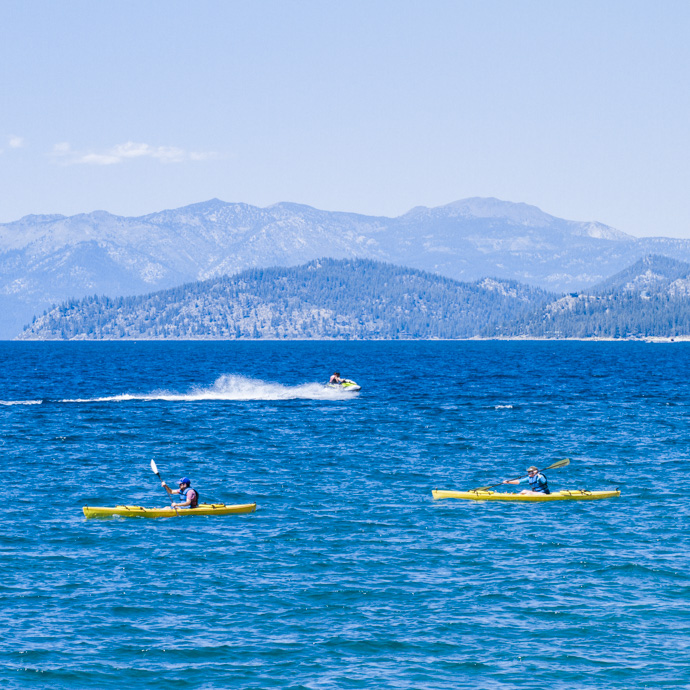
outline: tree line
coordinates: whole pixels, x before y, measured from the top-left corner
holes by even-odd
[[[298,267],[251,269],[232,276],[190,283],[146,295],[114,298],[96,295],[66,302],[39,316],[22,332],[21,339],[261,339],[451,339],[509,337],[557,338],[678,336],[690,334],[690,298],[668,287],[681,279],[676,274],[690,271],[689,264],[652,256],[654,268],[673,274],[655,291],[630,289],[631,280],[651,270],[649,262],[627,269],[628,273],[589,294],[558,295],[510,280],[486,279],[469,283],[376,261],[321,259]]]

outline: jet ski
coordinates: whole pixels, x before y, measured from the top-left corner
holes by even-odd
[[[356,392],[361,390],[361,386],[360,386],[354,381],[347,379],[342,379],[340,383],[327,383],[326,386],[330,388],[337,389],[349,392]]]

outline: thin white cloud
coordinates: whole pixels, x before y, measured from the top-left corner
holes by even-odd
[[[70,144],[65,142],[56,144],[53,149],[53,156],[62,163],[66,165],[84,164],[91,165],[113,165],[122,163],[132,159],[143,158],[151,158],[164,163],[178,163],[186,161],[200,161],[218,157],[218,153],[189,151],[171,146],[154,146],[144,143],[138,143],[130,141],[113,147],[104,151],[77,152],[72,149]]]
[[[221,157],[217,152],[190,152],[189,155],[190,160],[196,161],[200,161],[213,159]]]
[[[15,136],[13,135],[9,137],[9,148],[19,148],[23,147],[24,143],[23,137]]]

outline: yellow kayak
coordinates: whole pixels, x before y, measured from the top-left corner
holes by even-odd
[[[120,505],[113,507],[84,506],[83,511],[86,518],[119,516],[125,517],[163,518],[198,516],[215,516],[254,512],[256,508],[256,503],[231,505],[221,504],[202,504],[195,508],[186,509],[162,508],[146,508],[139,506],[132,506]]]
[[[435,500],[445,499],[449,498],[482,501],[541,502],[571,500],[597,500],[621,496],[619,489],[603,491],[569,490],[556,491],[549,494],[538,494],[524,495],[517,493],[490,491],[455,491],[433,490],[432,495]]]

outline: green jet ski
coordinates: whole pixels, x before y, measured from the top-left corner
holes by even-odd
[[[337,389],[349,392],[356,392],[361,390],[361,386],[354,381],[347,379],[342,379],[340,383],[329,383],[325,385],[330,388]]]

